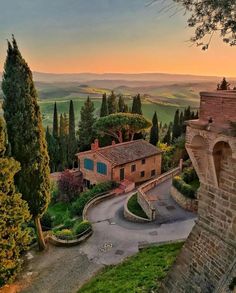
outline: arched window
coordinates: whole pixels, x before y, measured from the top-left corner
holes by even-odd
[[[105,163],[99,162],[97,164],[97,172],[100,174],[107,175],[107,165]]]
[[[84,160],[84,168],[87,170],[94,170],[94,161],[90,159],[86,158]]]

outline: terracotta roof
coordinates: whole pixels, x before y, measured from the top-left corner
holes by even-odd
[[[146,141],[141,139],[142,140],[138,140],[107,146],[108,147],[99,148],[96,150],[92,150],[87,152],[76,154],[79,155],[83,155],[83,154],[96,152],[115,165],[121,165],[130,162],[138,160],[158,154],[162,153],[159,149]]]

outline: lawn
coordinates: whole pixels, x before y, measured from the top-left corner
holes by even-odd
[[[127,206],[129,211],[136,215],[140,217],[148,219],[147,218],[147,216],[139,204],[137,200],[137,193],[133,195],[129,200]]]
[[[78,293],[122,293],[139,293],[157,292],[160,283],[166,275],[175,260],[177,255],[182,247],[183,243],[174,243],[148,248],[145,249],[121,263],[115,266],[110,266],[106,267],[79,290]]]

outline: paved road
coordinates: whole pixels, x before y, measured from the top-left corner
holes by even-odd
[[[177,221],[181,221],[185,220],[190,219],[196,216],[194,213],[190,212],[187,211],[182,208],[175,202],[170,194],[170,189],[172,185],[172,178],[170,179],[165,181],[156,187],[151,190],[147,193],[150,196],[154,199],[156,199],[156,203],[155,201],[154,204],[156,211],[157,216],[156,223],[162,224],[164,223],[168,223]]]
[[[93,223],[94,233],[84,244],[71,248],[62,248],[50,246],[48,251],[42,254],[32,252],[34,257],[30,261],[24,273],[23,277],[26,281],[28,276],[32,274],[33,280],[31,285],[21,292],[28,293],[73,293],[77,291],[79,287],[95,273],[105,265],[114,264],[118,263],[128,256],[132,255],[138,251],[139,244],[153,243],[186,238],[190,232],[194,224],[194,218],[192,214],[183,220],[169,223],[161,224],[153,223],[139,224],[128,222],[123,218],[123,207],[127,196],[120,196],[108,200],[91,209],[88,216]]]

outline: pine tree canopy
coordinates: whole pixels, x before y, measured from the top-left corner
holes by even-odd
[[[4,116],[7,126],[8,139],[11,147],[12,156],[21,164],[21,170],[16,176],[16,184],[23,197],[28,203],[30,211],[38,226],[40,225],[39,220],[47,208],[50,200],[49,160],[44,130],[42,124],[42,119],[39,107],[37,101],[37,95],[30,69],[26,62],[23,58],[13,36],[12,44],[8,41],[8,47],[7,56],[4,68],[2,87],[4,100],[3,104]],[[39,235],[39,241],[43,241],[42,236]],[[45,244],[41,242],[41,249]],[[38,233],[41,227],[38,227]]]

